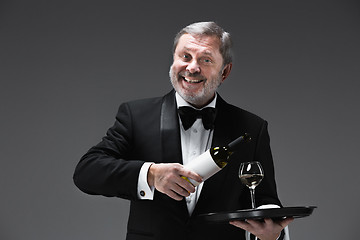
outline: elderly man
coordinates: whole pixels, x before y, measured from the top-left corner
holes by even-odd
[[[202,22],[189,25],[178,33],[174,42],[173,63],[170,69],[170,77],[174,90],[162,97],[132,101],[121,104],[115,122],[100,143],[90,149],[81,159],[74,172],[74,182],[85,193],[130,199],[131,203],[128,223],[127,240],[143,240],[147,239],[164,240],[205,239],[209,240],[228,239],[245,239],[244,228],[263,240],[272,240],[278,238],[282,229],[290,223],[291,219],[275,222],[270,219],[263,221],[234,221],[229,224],[210,224],[199,220],[197,216],[204,213],[250,208],[250,198],[248,189],[242,185],[237,176],[240,163],[256,160],[262,164],[265,172],[265,177],[257,189],[257,205],[275,204],[281,206],[277,196],[274,172],[266,121],[255,115],[225,102],[217,93],[217,89],[229,75],[232,68],[231,36],[214,22]],[[182,167],[212,146],[225,145],[244,133],[251,133],[252,142],[242,145],[240,150],[233,154],[228,165],[222,170],[204,182],[201,175]],[[196,109],[210,109],[213,123],[203,125],[203,118],[195,118],[193,124],[185,125],[177,109],[184,106]],[[182,177],[190,178],[202,183],[196,188]]]

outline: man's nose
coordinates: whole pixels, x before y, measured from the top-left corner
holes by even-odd
[[[198,73],[196,72],[200,73],[200,67],[197,61],[195,60],[192,61],[187,65],[186,70],[190,72],[191,73]]]

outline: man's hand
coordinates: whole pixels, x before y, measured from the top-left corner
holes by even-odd
[[[195,191],[195,187],[181,176],[193,179],[198,182],[202,182],[202,178],[194,172],[186,169],[180,164],[176,163],[162,163],[160,164],[152,164],[149,169],[148,174],[148,182],[149,186],[153,186],[159,191],[165,194],[174,199],[179,201],[188,196]]]
[[[250,220],[242,221],[230,221],[230,224],[243,229],[251,233],[259,238],[259,239],[264,240],[276,240],[279,236],[282,230],[289,224],[293,221],[293,218],[287,218],[280,221],[274,221],[271,219],[264,219],[264,221],[259,221],[248,219]]]

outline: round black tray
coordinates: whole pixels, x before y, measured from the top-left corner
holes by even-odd
[[[222,212],[203,214],[199,215],[198,217],[203,220],[213,222],[227,222],[231,220],[259,219],[270,218],[275,220],[277,219],[281,219],[285,217],[289,217],[300,218],[305,217],[311,215],[316,206],[306,206],[302,207],[284,207],[280,208],[260,209],[250,209]]]

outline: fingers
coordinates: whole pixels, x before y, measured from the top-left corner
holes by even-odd
[[[284,228],[290,224],[294,219],[293,217],[288,217],[282,220],[277,222],[277,224],[278,224],[283,228]]]
[[[149,185],[153,182],[153,185],[157,190],[163,193],[176,200],[180,200],[188,196],[195,191],[195,187],[190,183],[186,180],[181,177],[183,176],[188,177],[200,182],[202,181],[201,177],[195,173],[189,170],[184,169],[182,165],[178,164],[153,164],[149,169],[148,175],[148,179]]]
[[[185,197],[189,196],[191,192],[192,193],[195,192],[195,187],[190,183],[186,180],[182,178],[179,176],[180,177],[176,177],[176,178],[173,185],[171,187],[172,190],[178,194]]]
[[[182,176],[186,177],[190,179],[192,179],[199,183],[201,183],[203,180],[201,176],[194,172],[185,168],[181,168],[180,167],[179,172],[181,175]]]
[[[271,225],[275,226],[279,229],[282,229],[289,225],[294,219],[293,217],[289,217],[285,218],[281,220],[273,221],[274,220],[267,218],[268,219],[264,219],[265,225]]]
[[[245,230],[250,232],[249,230],[250,224],[245,221],[244,221],[232,220],[234,221],[230,221],[229,223],[234,226],[240,228],[244,229]]]
[[[255,229],[260,229],[261,227],[261,226],[260,222],[252,220],[248,220],[242,221],[234,220],[229,222],[230,224],[243,229],[245,230],[253,233]]]
[[[182,196],[171,190],[167,191],[162,192],[164,193],[170,197],[171,198],[175,200],[180,201],[183,199],[183,196]]]
[[[274,221],[271,219],[264,219],[264,221],[260,221],[249,219],[245,221],[240,221],[236,220],[228,222],[233,226],[241,228],[249,232],[250,232],[261,239],[276,239],[284,228],[293,221],[293,218],[286,218],[280,221]]]

